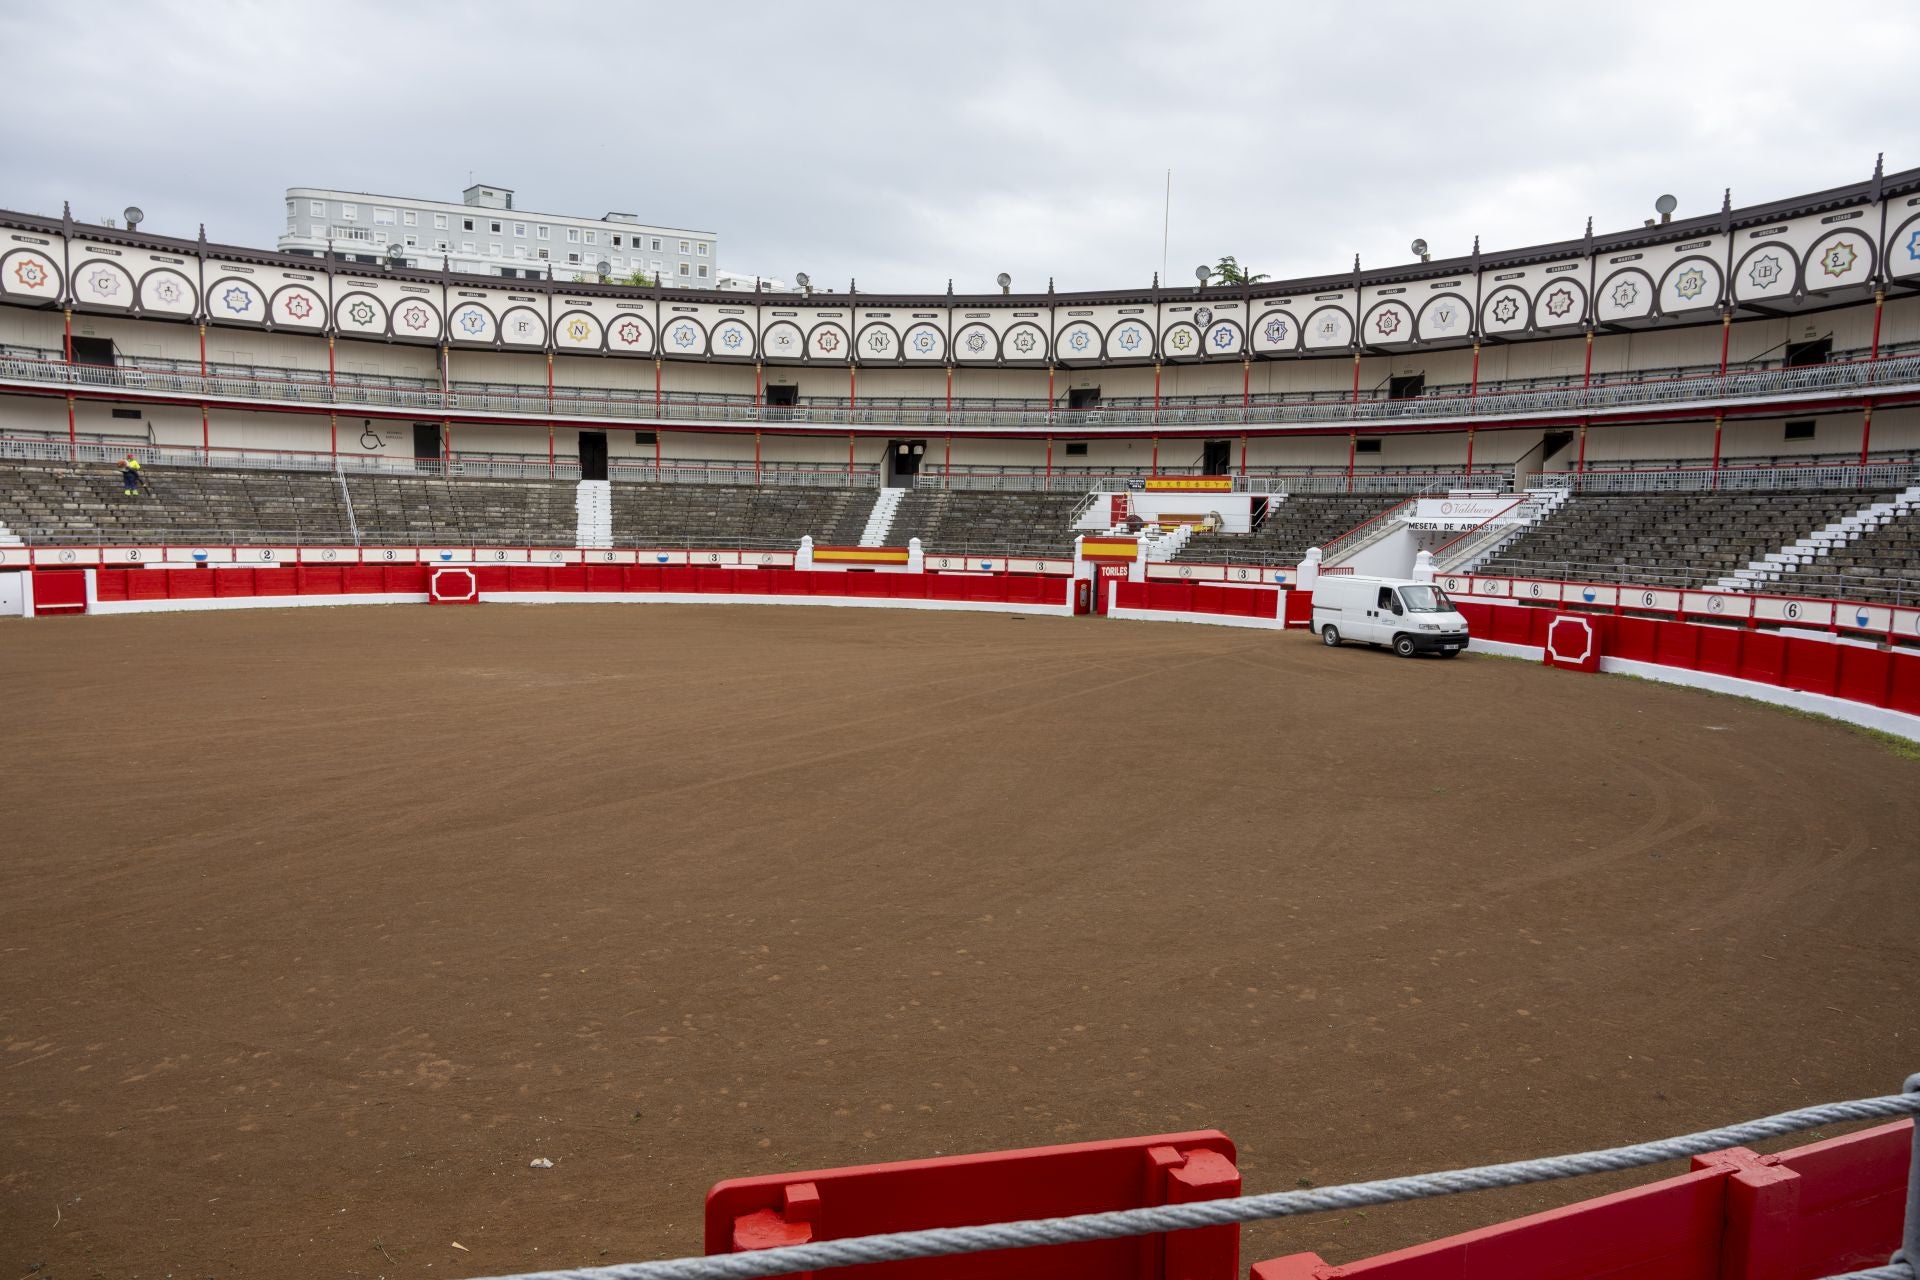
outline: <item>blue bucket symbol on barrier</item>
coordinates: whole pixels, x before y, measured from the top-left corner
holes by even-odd
[[[1585,602],[1591,603],[1595,601],[1597,597],[1597,593],[1591,588],[1583,589],[1582,598]]]
[[[1856,614],[1856,624],[1862,627],[1867,627],[1870,623],[1870,617],[1868,613],[1865,609],[1860,609]]]
[[[981,564],[982,570],[991,571],[994,566],[994,562],[990,561],[982,561]]]
[[[207,551],[198,550],[191,553],[193,560],[197,562],[205,562],[209,559]]]
[[[667,554],[658,554],[656,557],[656,563],[665,564],[669,562],[670,558]]]
[[[453,557],[453,553],[449,551],[443,551],[439,553],[441,561],[446,562],[451,561]]]
[[[1285,584],[1286,580],[1285,573],[1277,572],[1273,576],[1273,580],[1277,583]]]

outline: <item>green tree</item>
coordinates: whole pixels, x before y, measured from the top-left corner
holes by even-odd
[[[1215,266],[1213,275],[1208,283],[1227,285],[1259,283],[1270,278],[1266,273],[1249,274],[1239,265],[1234,255],[1223,255]]]
[[[638,269],[636,269],[625,275],[610,275],[607,283],[637,287],[652,287],[656,282],[655,278]],[[572,281],[578,283],[598,283],[597,276],[575,272],[572,277]]]

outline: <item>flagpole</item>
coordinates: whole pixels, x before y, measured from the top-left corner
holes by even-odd
[[[1170,208],[1171,168],[1166,170],[1166,184],[1163,205],[1163,259],[1160,277],[1163,283],[1167,280],[1168,235],[1170,226]]]

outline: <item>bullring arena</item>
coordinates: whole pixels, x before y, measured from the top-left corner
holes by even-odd
[[[1843,1099],[1878,1098],[1873,1127],[1808,1121],[1739,1153],[1461,1197],[1149,1235],[1146,1246],[1071,1245],[870,1272],[1300,1277],[1480,1268],[1501,1274],[1816,1277],[1880,1266],[1900,1243],[1910,1158],[1920,1007],[1913,922],[1920,727],[1920,172],[1875,172],[1857,185],[1618,233],[1305,282],[1038,295],[777,297],[452,276],[424,264],[313,259],[24,214],[0,213],[0,591],[6,804],[2,1237],[21,1275],[493,1276],[1225,1198],[1620,1146]],[[1444,589],[1473,633],[1457,662],[1321,642],[1329,579],[1378,577]]]

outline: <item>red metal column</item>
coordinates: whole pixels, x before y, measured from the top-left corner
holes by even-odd
[[[329,370],[328,368],[330,396],[337,389],[336,370],[335,339],[333,335],[329,335],[328,346]]]
[[[849,425],[852,425],[857,399],[857,365],[850,364],[849,371],[849,393],[848,416]]]
[[[761,406],[763,390],[763,367],[760,361],[756,360],[755,369],[756,382],[754,396],[754,407],[757,412]]]
[[[950,434],[945,439],[945,458],[943,468],[943,488],[951,488],[951,454],[952,438]],[[949,381],[951,376],[951,369],[949,369]]]
[[[1714,436],[1710,488],[1717,489],[1718,484],[1718,471],[1721,465],[1722,435],[1724,416],[1724,412],[1716,412],[1714,423]]]
[[[1579,447],[1576,468],[1576,473],[1583,473],[1587,438],[1587,422],[1583,420],[1579,429]]]
[[[330,455],[337,461],[338,452],[337,445],[337,412],[330,411],[329,416],[330,450]]]
[[[199,372],[202,383],[201,390],[204,397],[207,373],[206,350],[206,327],[203,323],[198,326],[199,360]],[[201,403],[203,426],[202,465],[210,464],[210,431],[208,406],[204,398]]]
[[[546,397],[548,413],[552,415],[552,408],[554,384],[553,379],[553,355],[549,351],[546,355]]]
[[[949,365],[946,369],[945,410],[947,425],[951,426],[953,366]],[[949,438],[949,460],[950,458],[950,436]]]
[[[1250,359],[1243,358],[1243,422],[1250,421],[1250,374],[1251,368]]]
[[[1351,402],[1357,404],[1358,399],[1360,376],[1360,365],[1361,359],[1360,355],[1356,350],[1353,360],[1353,368]]]
[[[1480,360],[1480,344],[1476,341],[1472,348],[1472,367],[1470,383],[1470,399],[1477,398],[1478,373]]]
[[[1466,474],[1470,477],[1473,473],[1473,460],[1475,437],[1474,429],[1470,424],[1467,429]]]
[[[756,485],[760,484],[762,472],[761,455],[761,432],[757,429],[754,433],[755,457],[754,455]]]
[[[1586,348],[1582,387],[1586,390],[1590,385],[1591,370],[1594,335],[1590,328],[1586,335]]]
[[[1048,370],[1047,418],[1050,423],[1053,419],[1055,387],[1055,368],[1050,364]]]
[[[440,362],[441,390],[444,395],[448,391],[450,378],[449,363],[449,348],[443,343],[440,349]]]
[[[1349,457],[1347,471],[1347,491],[1351,494],[1353,486],[1355,463],[1355,457],[1357,446],[1357,432],[1349,430]],[[1358,365],[1356,356],[1356,379]]]
[[[1869,399],[1864,406],[1863,419],[1862,440],[1860,462],[1862,466],[1866,466],[1869,453],[1873,404]]]
[[[1731,312],[1723,310],[1722,315],[1723,331],[1718,373],[1720,377],[1724,378],[1727,368],[1731,320]]]
[[[1241,439],[1241,472],[1242,478],[1246,477],[1248,473],[1248,436],[1243,432]]]
[[[69,365],[73,364],[72,347],[72,323],[73,311],[69,308],[64,311],[65,319],[65,334],[63,340],[64,362]],[[204,346],[204,326],[202,326],[203,348]],[[203,377],[204,375],[204,356],[203,358]]]
[[[1046,459],[1045,478],[1048,483],[1047,485],[1050,489],[1050,483],[1052,456],[1052,437],[1050,433],[1046,438]]]
[[[855,461],[855,435],[850,432],[848,437],[849,443],[847,470],[850,484],[854,473]]]
[[[656,479],[660,479],[660,473],[662,466],[662,432],[656,428],[655,435],[656,469]]]
[[[1152,449],[1152,453],[1150,465],[1150,475],[1157,476],[1158,438],[1156,433],[1151,439]]]
[[[660,416],[662,397],[662,376],[661,371],[662,367],[660,358],[656,356],[655,365],[655,397],[656,417]]]
[[[453,454],[451,438],[451,420],[443,418],[443,467],[450,465]]]
[[[70,461],[77,462],[77,429],[75,413],[75,398],[71,395],[67,395],[66,400],[69,427]]]
[[[1158,425],[1158,417],[1161,405],[1161,365],[1157,360],[1154,366],[1154,425]]]
[[[549,425],[549,471],[550,479],[554,478],[556,471],[555,440],[555,429],[554,425],[550,420]]]

